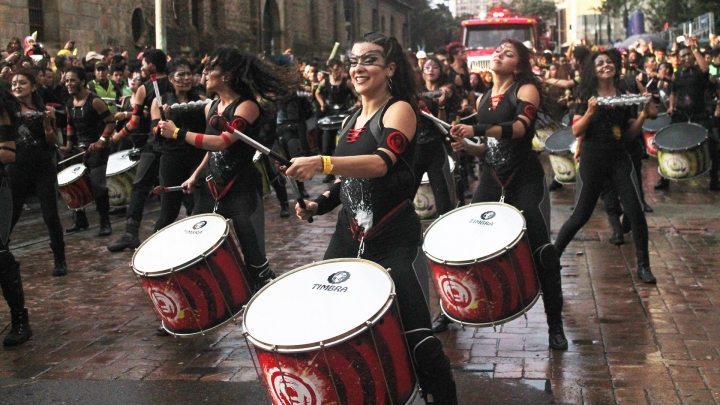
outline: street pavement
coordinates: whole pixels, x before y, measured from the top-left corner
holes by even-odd
[[[651,186],[659,179],[655,160],[646,160],[644,185],[647,201],[656,211],[648,215],[651,263],[658,285],[645,285],[637,279],[632,235],[626,235],[627,244],[619,247],[609,244],[610,230],[600,202],[592,218],[562,256],[565,330],[570,343],[568,351],[549,351],[542,299],[523,317],[493,328],[464,328],[455,325],[440,335],[457,379],[460,404],[720,404],[720,278],[714,273],[720,263],[718,202],[720,194],[708,191],[708,178],[670,184],[670,190],[654,191]],[[30,202],[12,237],[11,248],[20,262],[34,337],[22,346],[0,349],[0,402],[11,404],[125,404],[266,403],[240,324],[229,323],[195,339],[154,336],[159,321],[148,297],[129,266],[133,252],[109,253],[105,246],[123,234],[124,218],[115,216],[111,238],[97,238],[98,217],[93,208],[88,213],[92,228],[66,237],[69,276],[52,278],[52,256],[45,228],[36,203]],[[321,259],[334,227],[335,214],[317,217],[314,224],[278,217],[279,207],[274,196],[265,198],[267,253],[274,270],[280,274]],[[553,237],[571,212],[574,196],[574,185],[552,193],[552,223]],[[150,236],[159,205],[154,199],[148,202],[140,239]],[[9,312],[3,300],[0,304],[0,329],[9,330]],[[313,197],[325,189],[319,177],[307,184]],[[61,205],[63,226],[71,225],[70,211]],[[433,313],[439,312],[434,292],[431,300]]]

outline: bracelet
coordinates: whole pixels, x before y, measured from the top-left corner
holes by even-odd
[[[176,139],[180,141],[184,142],[188,131],[183,129],[179,129],[177,132],[177,136]]]
[[[438,110],[445,110],[445,106],[438,106]]]
[[[105,136],[101,136],[99,139],[101,142],[105,143],[107,140]]]
[[[648,117],[646,113],[644,112],[646,111],[641,111],[640,116],[639,114],[639,118],[646,118]]]
[[[331,174],[332,171],[334,166],[332,163],[331,158],[330,156],[321,156],[323,163],[323,174]]]
[[[173,139],[177,140],[178,138],[178,133],[180,129],[176,127],[176,128],[173,133]]]

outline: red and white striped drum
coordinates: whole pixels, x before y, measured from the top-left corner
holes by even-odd
[[[68,208],[75,210],[81,209],[93,202],[93,197],[90,188],[90,179],[88,171],[85,165],[81,164],[71,165],[57,174],[59,191]]]
[[[134,253],[131,266],[152,301],[165,329],[175,336],[192,336],[205,333],[237,317],[252,295],[249,279],[237,239],[230,221],[217,214],[203,214],[182,219],[160,230],[145,241]]]
[[[657,148],[654,142],[655,134],[662,129],[671,125],[671,116],[666,113],[661,113],[654,119],[647,119],[644,123],[642,128],[646,149],[649,155],[656,157],[657,155]]]
[[[387,271],[375,263],[359,259],[336,259],[319,262],[296,269],[283,275],[261,290],[247,305],[243,320],[244,335],[252,344],[258,362],[260,379],[264,382],[273,404],[279,405],[298,404],[318,405],[331,404],[357,405],[372,404],[405,404],[412,401],[416,393],[416,381],[395,299],[394,285]]]
[[[426,231],[423,245],[434,283],[440,297],[440,307],[448,318],[458,323],[471,326],[494,326],[511,320],[526,313],[538,299],[540,288],[526,232],[525,218],[515,207],[502,203],[489,202],[473,204],[456,209],[433,223]]]

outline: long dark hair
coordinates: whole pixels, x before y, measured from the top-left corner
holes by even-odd
[[[18,118],[16,114],[20,111],[20,107],[18,102],[16,98],[8,90],[1,86],[0,87],[0,116],[7,115],[13,127],[17,126],[18,122]]]
[[[449,78],[447,74],[443,68],[443,63],[438,60],[435,56],[431,56],[426,59],[422,67],[423,73],[424,75],[424,68],[427,63],[431,61],[435,63],[438,67],[440,72],[438,76],[437,83],[438,86],[443,86],[449,83]]]
[[[371,32],[360,38],[356,43],[372,43],[383,47],[383,54],[386,64],[395,63],[396,67],[392,80],[391,95],[396,98],[408,102],[415,111],[418,112],[418,107],[417,94],[419,89],[415,72],[404,54],[401,46],[395,37],[388,37],[376,32]]]
[[[190,73],[193,73],[193,69],[192,65],[189,60],[183,57],[177,57],[168,62],[167,67],[167,71],[168,75],[173,75],[177,71],[179,67],[184,66],[188,66]],[[195,86],[191,84],[191,86],[187,93],[188,100],[192,101],[196,101],[200,99],[199,94]],[[172,91],[175,92],[174,86]]]
[[[603,51],[594,52],[584,61],[581,72],[578,94],[582,102],[586,102],[591,97],[592,97],[598,86],[598,81],[595,72],[595,61],[599,56],[604,55],[611,59],[616,71],[614,79],[616,83],[620,78],[621,62],[617,57],[616,51],[608,50]]]
[[[45,111],[45,105],[40,95],[37,90],[37,84],[36,77],[30,71],[25,69],[21,69],[13,73],[13,77],[21,75],[27,78],[31,83],[31,84],[36,86],[36,90],[32,92],[31,96],[31,100],[34,106],[37,111]]]
[[[231,89],[246,99],[257,100],[261,98],[273,101],[285,94],[296,89],[297,85],[300,81],[299,73],[294,66],[281,66],[274,64],[267,64],[252,54],[243,54],[233,48],[227,47],[221,47],[210,56],[207,70],[218,66],[222,71],[230,74],[228,84]]]

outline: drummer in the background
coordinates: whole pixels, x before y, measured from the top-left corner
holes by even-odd
[[[672,123],[683,123],[688,121],[704,126],[708,131],[708,144],[711,160],[709,190],[714,191],[720,191],[719,168],[718,140],[712,129],[712,121],[706,106],[705,96],[707,89],[711,88],[708,70],[708,63],[698,49],[696,38],[688,38],[689,47],[682,45],[678,51],[680,65],[675,73],[671,88],[667,113],[672,116]],[[664,190],[669,188],[670,181],[664,177],[655,186],[655,190]]]
[[[526,221],[527,233],[542,291],[548,327],[549,347],[558,350],[566,350],[569,345],[564,333],[562,314],[563,299],[562,294],[559,253],[550,240],[550,201],[543,168],[532,148],[537,110],[540,106],[542,92],[540,83],[532,71],[529,49],[519,41],[506,37],[492,55],[490,66],[494,77],[492,90],[478,100],[478,124],[473,126],[465,125],[455,125],[450,129],[455,141],[452,145],[455,151],[464,150],[473,155],[484,158],[484,166],[479,184],[471,202],[495,202],[500,201],[513,206],[522,212]],[[446,330],[449,320],[441,314],[433,325],[435,331]],[[465,138],[480,137],[486,140],[479,145],[469,144]]]
[[[112,234],[112,229],[109,216],[110,207],[108,190],[106,184],[106,169],[109,153],[109,141],[114,129],[115,121],[106,104],[97,96],[86,88],[86,77],[84,69],[71,67],[66,71],[64,79],[68,91],[72,98],[66,105],[66,112],[68,119],[67,135],[68,139],[65,146],[60,148],[61,152],[66,155],[70,154],[72,149],[75,145],[86,153],[83,157],[83,162],[89,172],[91,192],[94,198],[100,218],[100,228],[97,236],[108,236]],[[66,233],[72,233],[89,228],[89,223],[84,209],[80,209],[73,212],[73,225],[66,229]]]
[[[376,33],[369,33],[352,46],[350,76],[361,99],[362,108],[344,122],[335,156],[296,157],[287,172],[289,177],[302,181],[310,180],[318,173],[339,175],[341,179],[314,201],[306,201],[307,211],[296,205],[298,216],[303,219],[327,213],[342,205],[335,230],[323,259],[358,257],[375,262],[390,271],[395,287],[405,333],[426,402],[447,405],[457,404],[455,384],[449,360],[443,351],[441,341],[432,335],[430,314],[419,282],[412,265],[418,254],[422,239],[422,226],[411,202],[413,195],[413,162],[416,142],[417,86],[413,69],[395,38]]]
[[[581,75],[580,88],[580,97],[581,103],[576,106],[572,129],[575,136],[584,138],[580,147],[580,164],[577,177],[583,184],[576,197],[576,204],[572,214],[559,231],[555,244],[558,253],[562,254],[575,235],[589,220],[597,203],[598,198],[609,182],[619,195],[625,215],[629,218],[632,228],[637,258],[637,276],[643,283],[654,284],[656,280],[650,269],[648,246],[648,228],[639,195],[639,185],[635,175],[633,165],[625,147],[624,139],[637,137],[646,118],[654,118],[658,112],[653,103],[647,102],[637,118],[634,107],[627,106],[598,106],[598,97],[616,97],[622,94],[616,86],[620,76],[611,52],[603,51],[592,55],[587,61]]]
[[[38,92],[38,84],[35,76],[28,71],[21,70],[14,74],[11,83],[13,94],[21,104],[15,160],[7,169],[11,184],[13,205],[11,229],[15,226],[23,211],[23,205],[29,196],[36,195],[40,202],[41,212],[50,237],[50,246],[53,252],[55,266],[52,272],[52,276],[66,276],[67,270],[64,236],[57,205],[57,170],[54,161],[58,139],[53,126],[55,114],[54,108],[45,105]]]

